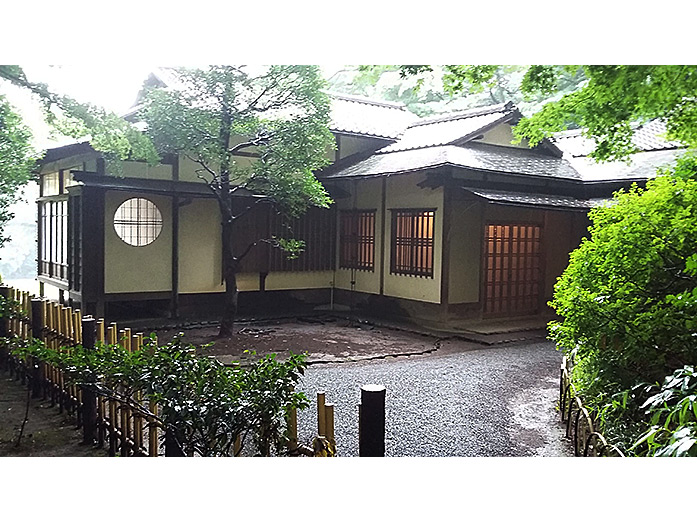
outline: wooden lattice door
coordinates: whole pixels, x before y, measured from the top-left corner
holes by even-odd
[[[516,315],[535,314],[539,311],[540,291],[540,259],[541,227],[533,225],[514,225],[488,224],[485,231],[485,300],[484,313],[491,315]]]

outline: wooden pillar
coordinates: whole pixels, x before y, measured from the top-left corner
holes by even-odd
[[[40,299],[31,299],[31,337],[37,340],[41,340],[44,326],[44,301]],[[43,384],[44,380],[43,373],[43,363],[36,358],[33,358],[32,381],[32,397],[37,398],[43,396]]]
[[[95,441],[97,434],[97,404],[95,390],[89,386],[81,386],[82,396],[82,415],[83,437],[84,443],[92,445]],[[97,332],[96,327],[96,320],[91,317],[86,317],[82,319],[82,345],[85,350],[94,350],[96,345]]]
[[[380,385],[365,385],[361,387],[361,403],[359,406],[359,456],[364,457],[384,457],[385,453],[385,402],[386,390],[384,386]]]

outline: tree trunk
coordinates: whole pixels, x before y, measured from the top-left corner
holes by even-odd
[[[232,241],[232,222],[227,222],[223,224],[223,276],[225,284],[225,291],[222,315],[218,337],[232,337],[234,324],[237,315],[238,305],[238,291],[236,278],[237,268],[237,261],[234,256]]]

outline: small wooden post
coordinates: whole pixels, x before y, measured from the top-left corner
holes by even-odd
[[[361,387],[361,403],[359,406],[359,456],[364,457],[384,457],[385,453],[385,402],[386,390],[384,386],[380,385],[365,385]]]
[[[0,347],[0,368],[7,370],[9,369],[9,353],[5,347]],[[3,317],[0,321],[0,336],[5,337],[9,336],[9,320]],[[10,288],[4,285],[0,285],[0,294],[4,299],[5,301],[9,299]]]
[[[158,441],[158,431],[157,422],[153,417],[149,421],[148,441],[149,449],[149,457],[157,457],[158,455],[159,442]],[[149,406],[149,411],[156,416],[158,411],[157,403],[150,399]]]
[[[317,391],[317,404],[318,426],[318,436],[326,436],[326,423],[325,400],[325,391]]]
[[[233,456],[238,456],[241,450],[242,443],[241,440],[241,436],[242,435],[238,434],[235,439],[233,446]]]
[[[40,299],[31,299],[31,334],[34,339],[41,340],[43,329],[43,310],[44,302]],[[33,358],[32,387],[32,397],[35,398],[41,397],[44,389],[43,384],[44,379],[42,369],[43,364],[36,358]]]
[[[88,387],[82,387],[82,413],[83,439],[84,443],[92,445],[95,441],[97,434],[97,404],[95,391]],[[82,345],[85,350],[94,350],[96,343],[96,320],[89,316],[82,319],[82,323],[81,327],[82,333]]]
[[[297,409],[292,408],[289,413],[288,423],[289,439],[289,451],[292,453],[296,451],[298,447],[298,437],[297,414]]]
[[[333,455],[336,450],[336,445],[334,435],[334,404],[327,403],[325,406],[325,425],[326,437],[331,449]]]

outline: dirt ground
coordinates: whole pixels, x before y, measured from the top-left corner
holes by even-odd
[[[426,355],[443,347],[443,340],[435,337],[381,327],[362,322],[330,318],[315,318],[288,323],[277,321],[237,326],[235,335],[231,338],[217,339],[217,327],[212,325],[183,329],[160,330],[156,333],[161,343],[170,340],[179,332],[183,333],[183,341],[199,346],[211,343],[214,345],[200,349],[201,354],[214,356],[227,365],[233,361],[244,361],[252,356],[244,351],[256,351],[257,355],[275,353],[282,360],[291,352],[298,354],[308,352],[308,363],[332,363],[403,356]],[[472,344],[460,342],[463,346]]]
[[[105,451],[82,445],[82,433],[76,426],[74,419],[60,413],[58,407],[50,407],[50,402],[37,399],[30,399],[28,419],[19,446],[16,445],[26,410],[27,388],[19,382],[9,378],[8,372],[0,371],[0,457],[95,457],[107,455]]]

